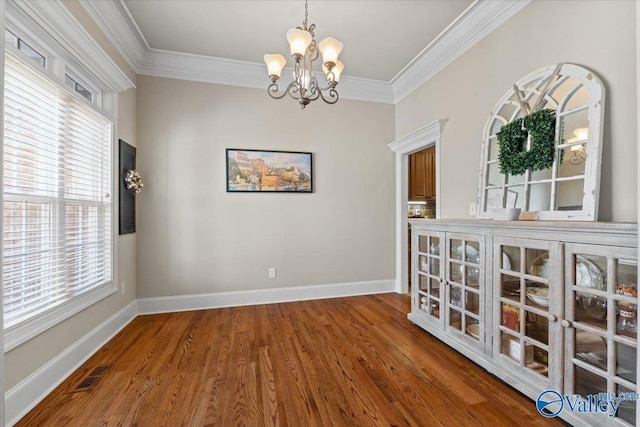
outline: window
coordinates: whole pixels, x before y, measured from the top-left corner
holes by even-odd
[[[30,66],[7,49],[5,53],[4,136],[4,193],[3,254],[4,326],[8,336],[16,328],[42,321],[42,317],[56,311],[70,315],[85,307],[69,309],[69,305],[90,295],[101,293],[105,296],[113,291],[112,204],[110,194],[112,190],[112,123],[84,101]],[[9,43],[30,58],[30,54],[20,49],[20,39],[16,43]],[[42,332],[47,327],[32,326]]]
[[[89,101],[93,101],[93,94],[87,89],[79,83],[72,77],[68,74],[65,74],[65,83],[69,86],[79,94],[85,98]]]
[[[22,53],[36,64],[43,68],[45,67],[46,63],[46,57],[33,48],[22,39],[17,36],[11,32],[5,29],[5,37],[6,43],[14,47],[22,52]]]

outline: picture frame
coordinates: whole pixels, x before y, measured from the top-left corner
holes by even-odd
[[[275,192],[296,193],[313,193],[313,156],[311,152],[284,151],[226,148],[226,192],[232,192],[271,193]]]
[[[123,140],[119,138],[119,235],[131,234],[136,232],[136,205],[135,194],[126,188],[125,179],[126,172],[132,169],[136,169],[136,148],[132,146]]]

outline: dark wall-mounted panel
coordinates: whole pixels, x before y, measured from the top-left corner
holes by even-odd
[[[136,211],[135,196],[133,192],[126,188],[125,180],[125,176],[128,171],[136,168],[136,148],[132,146],[120,139],[119,142],[119,235],[135,233],[136,229]]]

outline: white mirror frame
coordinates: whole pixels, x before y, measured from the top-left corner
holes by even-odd
[[[530,169],[526,171],[522,180],[516,183],[509,183],[509,176],[500,174],[503,183],[490,185],[488,181],[489,166],[498,162],[496,156],[490,160],[490,145],[495,139],[496,125],[503,125],[524,116],[521,105],[517,100],[515,89],[511,88],[496,105],[486,123],[483,134],[480,175],[477,200],[478,206],[477,218],[491,218],[492,213],[487,206],[487,190],[493,189],[501,190],[502,200],[502,207],[507,207],[507,190],[511,187],[524,188],[522,211],[529,211],[530,183],[550,183],[551,191],[549,204],[550,210],[536,212],[533,218],[543,220],[567,220],[596,221],[598,213],[598,199],[599,195],[605,90],[601,80],[591,71],[575,64],[553,64],[530,73],[515,84],[522,94],[524,102],[532,105],[536,103],[541,93],[545,91],[543,108],[553,108],[556,112],[556,134],[555,138],[556,154],[551,171],[551,178],[533,181]],[[558,177],[560,150],[570,148],[568,143],[561,141],[563,117],[583,110],[588,110],[588,138],[585,142],[586,147],[585,174],[566,177]],[[559,182],[575,180],[584,179],[583,197],[581,209],[569,210],[557,210],[557,187]],[[571,97],[583,87],[587,89],[589,98],[588,104],[566,109]],[[580,84],[565,94],[555,97],[555,91],[570,78],[577,80]],[[548,86],[547,82],[553,75],[558,68],[557,79]],[[501,115],[504,110],[513,111],[508,118]],[[529,137],[527,148],[532,144]]]

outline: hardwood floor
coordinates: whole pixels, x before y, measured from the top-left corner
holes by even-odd
[[[16,425],[23,426],[379,426],[401,425],[422,426],[530,426],[563,425],[558,421],[544,418],[537,413],[534,402],[514,391],[407,320],[410,301],[407,295],[386,294],[377,295],[153,315],[139,316]],[[96,379],[83,391],[74,391],[87,377]]]

